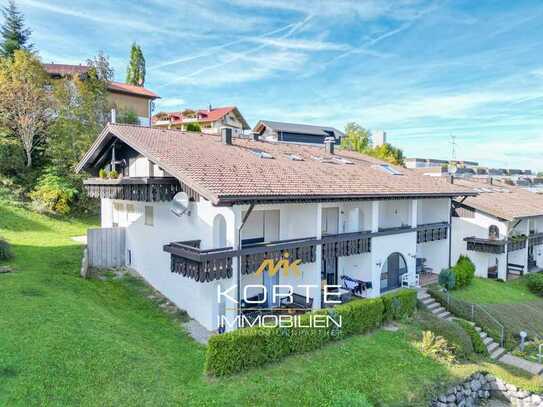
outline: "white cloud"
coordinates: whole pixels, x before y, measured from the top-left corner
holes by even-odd
[[[186,102],[183,98],[177,97],[168,97],[166,98],[157,100],[156,103],[158,109],[165,108],[169,108],[180,107],[186,103]]]
[[[284,49],[293,49],[311,51],[346,51],[351,48],[350,45],[324,41],[303,39],[269,38],[256,37],[248,40],[255,43],[256,43]]]

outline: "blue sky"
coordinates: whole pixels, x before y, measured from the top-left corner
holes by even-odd
[[[81,63],[101,49],[109,55],[118,80],[124,80],[129,48],[134,40],[141,45],[147,61],[147,87],[160,94],[159,110],[173,110],[190,107],[237,105],[251,125],[262,119],[332,125],[342,129],[347,122],[356,121],[368,129],[386,129],[390,142],[402,148],[407,155],[451,159],[450,135],[456,135],[458,159],[480,160],[485,165],[543,169],[543,5],[542,1],[486,1],[362,0],[358,1],[278,0],[105,1],[19,0],[18,4],[33,32],[32,38],[44,62]]]

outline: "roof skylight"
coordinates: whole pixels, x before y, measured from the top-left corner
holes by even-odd
[[[295,154],[288,154],[287,158],[290,160],[297,161],[304,161],[303,157],[300,156]]]
[[[391,175],[403,175],[403,173],[399,171],[395,168],[390,165],[386,164],[380,164],[376,166],[376,167],[382,171],[387,173]]]

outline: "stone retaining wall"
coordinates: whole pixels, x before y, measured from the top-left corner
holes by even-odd
[[[543,407],[543,396],[522,390],[513,385],[509,384],[498,378],[490,374],[484,373],[475,373],[464,382],[451,388],[448,392],[439,396],[431,402],[431,407],[469,407],[479,405],[486,400],[493,398],[509,402],[512,406],[533,407]]]

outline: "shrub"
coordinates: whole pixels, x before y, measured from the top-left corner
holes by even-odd
[[[442,269],[439,275],[438,280],[439,284],[448,290],[450,290],[454,289],[456,282],[456,277],[454,271],[451,269]]]
[[[70,212],[70,205],[78,193],[78,191],[67,178],[60,176],[54,168],[50,167],[45,169],[43,175],[39,178],[35,188],[30,194],[31,199],[35,208],[39,211],[51,212],[61,214],[66,214]]]
[[[0,236],[0,261],[4,260],[8,260],[12,258],[14,256],[13,255],[10,244],[4,238]]]
[[[384,316],[385,320],[398,320],[412,315],[416,308],[417,298],[416,290],[412,289],[402,289],[396,292],[387,294],[381,297],[384,304]]]
[[[421,352],[426,355],[434,359],[443,361],[449,363],[455,362],[455,358],[451,348],[449,346],[446,339],[441,336],[436,336],[433,332],[429,331],[424,331],[423,333],[421,345]]]
[[[526,279],[527,279],[527,286],[530,291],[538,295],[543,296],[543,273],[532,273],[534,274],[529,274]]]
[[[351,301],[345,304],[338,305],[334,309],[341,317],[342,322],[341,333],[342,336],[347,336],[355,334],[362,334],[370,331],[381,325],[384,317],[384,304],[381,298],[376,298],[372,299],[360,299]]]
[[[475,274],[475,267],[472,261],[467,256],[461,255],[453,269],[455,276],[456,282],[454,288],[458,289],[466,287],[471,284],[474,278]]]
[[[432,331],[435,335],[444,337],[455,355],[460,359],[468,359],[474,352],[472,342],[470,337],[461,326],[449,322],[441,319],[428,312],[419,312],[417,315],[417,322],[421,330]]]
[[[100,178],[104,179],[107,178],[108,175],[105,169],[101,168],[103,169],[100,169],[98,174]]]
[[[201,132],[201,128],[199,124],[197,123],[188,123],[186,126],[186,131],[195,132]]]
[[[311,315],[329,315],[336,318],[341,316],[341,326],[339,330],[332,322],[328,326],[307,328],[299,327],[269,328],[261,327],[245,328],[211,337],[209,341],[206,356],[205,372],[211,375],[222,376],[238,372],[277,360],[289,354],[301,353],[318,349],[328,342],[349,335],[366,333],[376,328],[382,323],[384,316],[384,305],[381,298],[373,299],[359,299],[333,308],[320,310],[300,316],[300,326],[306,326]]]
[[[470,337],[475,354],[476,353],[486,356],[489,354],[487,348],[479,334],[471,323],[464,319],[456,318],[455,322],[459,324]]]
[[[108,175],[110,179],[117,179],[119,175],[119,173],[115,170],[111,170],[113,171],[110,171]]]

